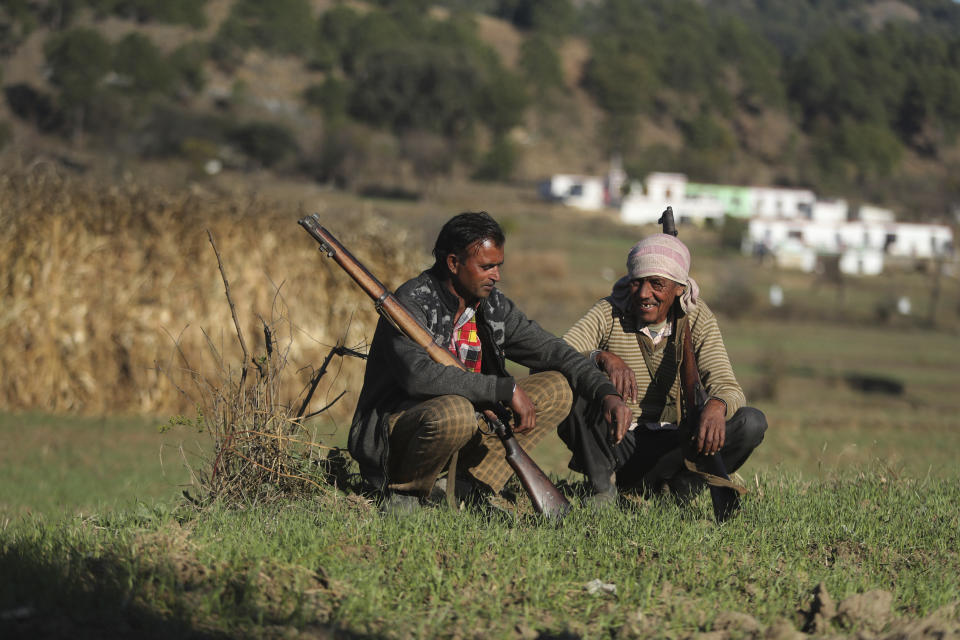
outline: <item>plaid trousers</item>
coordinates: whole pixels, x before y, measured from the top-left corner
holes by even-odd
[[[496,492],[500,491],[514,472],[505,459],[503,447],[496,435],[480,432],[479,425],[483,420],[470,402],[462,396],[447,395],[435,397],[389,416],[390,434],[390,452],[388,462],[391,480],[389,487],[394,490],[428,494],[439,476],[447,467],[453,453],[459,451],[458,469],[467,469],[472,477]],[[527,451],[538,443],[566,417],[572,405],[572,392],[564,376],[555,370],[532,375],[517,382],[534,404],[536,411],[535,428],[527,432],[515,434],[517,441]]]

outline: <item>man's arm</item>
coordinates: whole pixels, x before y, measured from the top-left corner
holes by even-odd
[[[505,346],[508,357],[533,368],[558,370],[566,376],[574,390],[580,395],[600,401],[604,417],[611,428],[611,437],[619,440],[627,431],[632,420],[632,413],[612,383],[594,365],[565,341],[544,330],[514,307],[508,315],[505,330]]]
[[[584,354],[601,370],[605,372],[621,397],[636,403],[638,395],[638,387],[635,373],[618,355],[606,350],[608,346],[606,342],[612,328],[613,319],[610,304],[605,300],[600,300],[564,334],[563,339],[575,349]]]
[[[712,399],[708,404],[714,412],[722,408],[721,416],[729,420],[745,403],[745,395],[734,374],[721,334],[716,318],[706,303],[700,300],[696,312],[691,319],[691,329],[696,357],[701,380],[708,397]]]
[[[597,350],[602,350],[606,348],[606,341],[612,320],[610,303],[605,300],[601,300],[596,303],[563,335],[563,340],[578,352],[586,355]]]
[[[531,320],[506,297],[501,297],[501,304],[509,305],[506,310],[504,329],[504,348],[506,357],[525,366],[535,369],[546,370],[555,370],[563,373],[577,393],[583,396],[600,400],[606,395],[616,394],[616,390],[607,378],[590,362],[563,340],[548,332]]]

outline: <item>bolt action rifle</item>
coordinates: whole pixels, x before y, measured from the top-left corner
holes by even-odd
[[[320,249],[326,256],[334,259],[375,302],[376,310],[404,334],[427,351],[428,355],[437,363],[464,369],[463,365],[448,351],[435,343],[433,337],[390,291],[375,277],[321,225],[317,213],[303,218],[298,221],[320,245]],[[499,438],[504,447],[507,462],[516,473],[537,512],[559,521],[570,509],[569,502],[517,442],[509,426],[509,412],[500,404],[488,407],[481,407],[484,418]],[[448,477],[448,485],[452,485],[453,479]]]
[[[715,518],[718,523],[726,520],[736,512],[740,505],[740,495],[747,491],[731,481],[719,452],[711,455],[703,455],[696,451],[696,444],[702,410],[709,399],[702,384],[697,364],[689,322],[683,322],[682,335],[677,337],[682,341],[680,365],[680,377],[683,414],[680,426],[682,443],[681,448],[685,467],[703,478],[709,485]],[[672,209],[668,206],[658,221],[663,227],[663,233],[678,236]]]

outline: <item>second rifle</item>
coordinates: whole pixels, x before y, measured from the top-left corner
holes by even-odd
[[[702,411],[708,400],[698,369],[689,322],[683,321],[682,334],[677,338],[683,341],[680,359],[680,384],[683,406],[682,435],[684,442],[681,448],[686,468],[705,479],[709,486],[716,522],[723,522],[735,513],[740,504],[740,495],[746,491],[731,481],[719,452],[712,455],[701,455],[694,450]],[[675,236],[679,234],[675,225],[672,207],[667,207],[658,221],[663,226],[663,233]]]

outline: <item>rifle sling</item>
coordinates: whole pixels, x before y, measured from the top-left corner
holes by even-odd
[[[668,342],[665,346],[664,359],[661,363],[661,369],[669,363],[665,361],[668,357],[669,349],[672,343],[676,370],[673,379],[668,382],[663,390],[665,398],[669,398],[671,388],[680,375],[680,369],[682,362],[682,334],[684,325],[686,321],[686,316],[674,319],[672,333],[668,338]],[[652,354],[644,342],[644,337],[637,331],[636,338],[653,386],[662,386],[663,381],[659,371],[655,369],[651,358]],[[678,393],[675,399],[676,422],[680,421],[682,416],[680,394]]]
[[[726,488],[734,490],[743,496],[749,491],[744,487],[735,483],[731,480],[705,472],[699,469],[695,463],[688,459],[684,458],[684,465],[687,470],[701,477],[710,486]]]
[[[449,508],[453,509],[457,509],[457,503],[455,493],[457,467],[459,450],[455,450],[451,456],[448,467],[446,487],[446,502]]]

